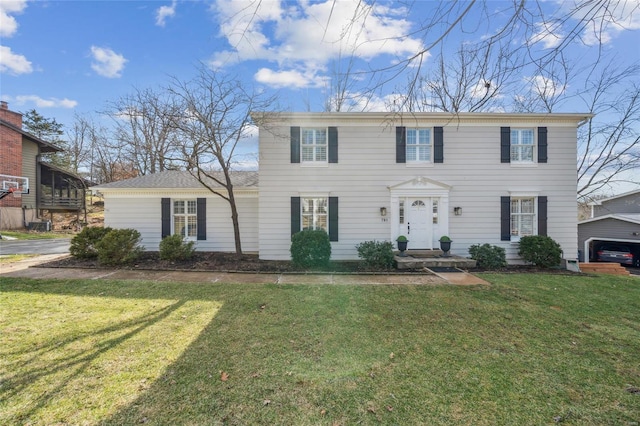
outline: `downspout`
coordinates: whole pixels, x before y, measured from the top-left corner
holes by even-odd
[[[41,218],[42,213],[40,209],[41,207],[41,194],[42,190],[41,183],[41,156],[40,151],[36,156],[36,192],[35,196],[36,202],[36,218]],[[40,150],[40,148],[37,149]]]

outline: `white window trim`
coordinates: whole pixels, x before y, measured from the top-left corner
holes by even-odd
[[[185,218],[185,227],[186,227],[184,239],[191,241],[196,241],[198,232],[197,227],[197,198],[186,198],[184,199],[171,199],[171,234],[173,235],[177,233],[175,227],[175,217],[180,216]],[[188,235],[188,217],[191,216],[195,217],[195,235],[191,236]],[[185,213],[175,214],[175,202],[185,202]],[[191,201],[196,203],[196,212],[192,214],[188,214],[188,202]]]
[[[406,127],[405,130],[405,164],[409,167],[416,167],[433,166],[434,146],[433,131],[433,127]],[[409,131],[416,131],[416,138],[419,133],[419,130],[429,130],[429,144],[411,144],[411,146],[429,146],[429,156],[430,160],[409,160],[408,149],[410,145],[408,142],[409,141],[408,134]]]
[[[515,199],[523,200],[524,199],[533,199],[533,211],[532,235],[538,235],[538,194],[524,193],[517,194],[510,194],[510,210],[509,214],[510,224],[510,231],[512,228],[512,223],[511,202]],[[519,243],[522,236],[518,235],[511,235],[510,243]]]
[[[300,127],[300,164],[304,166],[311,167],[328,167],[329,148],[329,144],[328,140],[329,136],[329,129],[325,127]],[[315,131],[324,130],[325,134],[325,160],[316,160],[316,147],[323,145],[315,143],[310,145],[303,144],[303,139],[304,141],[303,135],[305,130],[314,130],[314,140],[315,138]],[[313,154],[314,160],[304,160],[303,147],[313,147]]]
[[[326,199],[326,223],[327,229],[324,230],[329,234],[329,196],[327,193],[319,194],[311,194],[307,193],[300,196],[300,229],[304,231],[304,221],[303,214],[304,210],[305,200],[310,199]],[[316,229],[322,229],[320,228],[313,228]],[[315,218],[313,221],[315,222]]]
[[[510,144],[509,151],[510,161],[511,165],[518,167],[533,167],[537,166],[537,130],[532,127],[521,127],[516,128],[511,128],[510,133]],[[513,160],[511,157],[511,150],[513,146],[522,147],[531,147],[532,151],[532,158],[530,161],[518,160]],[[514,144],[511,135],[514,131],[518,132],[527,131],[532,131],[532,145],[524,144]]]

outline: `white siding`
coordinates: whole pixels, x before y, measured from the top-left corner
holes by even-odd
[[[150,194],[143,191],[129,190],[111,190],[104,191],[105,199],[105,225],[114,228],[131,228],[136,229],[142,234],[142,243],[147,251],[158,251],[161,238],[161,198],[185,199],[206,198],[207,226],[207,240],[196,241],[196,250],[201,251],[214,251],[235,252],[235,246],[233,228],[230,208],[228,202],[219,197],[204,193],[191,192],[187,193],[183,192],[177,195],[176,191],[161,193],[154,192]],[[257,195],[236,196],[236,202],[238,207],[242,246],[243,252],[258,252],[258,202]]]
[[[471,244],[488,243],[504,247],[510,260],[517,261],[517,244],[500,241],[500,197],[525,192],[548,197],[548,235],[561,244],[566,258],[577,258],[576,151],[576,119],[540,121],[539,116],[515,120],[512,116],[501,121],[498,113],[491,119],[449,122],[432,118],[404,124],[408,126],[444,126],[444,163],[419,167],[395,163],[395,125],[381,120],[378,124],[371,120],[341,119],[338,114],[330,115],[319,114],[315,117],[291,114],[292,120],[268,131],[260,131],[260,257],[264,259],[288,259],[290,243],[290,198],[307,194],[322,194],[339,197],[339,242],[332,242],[332,259],[357,259],[355,245],[365,240],[392,240],[398,213],[391,209],[389,187],[421,176],[450,186],[448,210],[440,213],[448,215],[449,235],[453,240],[452,253],[466,256]],[[337,126],[339,135],[339,163],[316,168],[290,163],[289,126]],[[526,167],[500,163],[500,126],[536,128],[542,126],[548,127],[548,163],[537,163]],[[388,207],[386,223],[380,215],[380,207]],[[453,207],[462,207],[462,216],[453,215]]]

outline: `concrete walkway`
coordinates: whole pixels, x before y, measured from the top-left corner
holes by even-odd
[[[44,255],[8,264],[0,264],[0,277],[17,277],[39,279],[100,279],[123,280],[141,280],[159,282],[182,282],[225,283],[246,284],[250,283],[265,284],[345,284],[378,285],[436,285],[440,284],[469,285],[489,285],[489,283],[471,274],[465,272],[455,273],[437,273],[429,271],[425,274],[298,274],[215,272],[169,271],[114,269],[47,268],[34,266],[54,260],[62,255]]]

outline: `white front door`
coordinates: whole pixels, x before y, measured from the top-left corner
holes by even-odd
[[[407,236],[409,241],[408,249],[432,249],[433,231],[433,221],[432,202],[430,198],[408,198]]]

